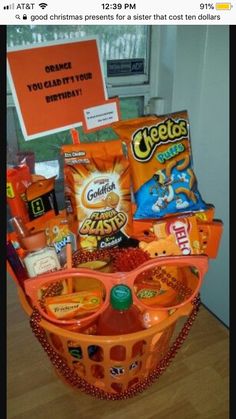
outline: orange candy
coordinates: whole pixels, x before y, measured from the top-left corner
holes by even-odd
[[[143,314],[143,324],[145,328],[148,328],[166,319],[169,315],[167,310],[146,310]]]

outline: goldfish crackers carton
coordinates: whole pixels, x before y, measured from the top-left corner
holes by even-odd
[[[64,156],[65,197],[67,216],[70,228],[77,236],[78,240],[78,246],[84,250],[104,249],[120,245],[132,232],[132,223],[131,200],[130,186],[129,163],[123,153],[121,140],[115,140],[98,143],[85,143],[62,146],[62,152]]]

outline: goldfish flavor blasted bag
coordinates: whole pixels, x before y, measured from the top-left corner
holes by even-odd
[[[64,156],[65,198],[68,222],[72,231],[78,236],[78,246],[85,250],[105,249],[119,245],[129,237],[132,231],[132,220],[129,165],[128,159],[123,155],[122,144],[120,140],[97,143],[85,143],[62,146],[62,152]]]
[[[188,114],[186,110],[160,116],[155,115],[124,121],[115,122],[112,126],[115,132],[126,142],[131,169],[131,175],[133,183],[135,201],[137,206],[133,219],[158,219],[167,216],[184,212],[195,212],[206,208],[206,204],[202,199],[197,187],[197,181],[192,166],[192,162]]]

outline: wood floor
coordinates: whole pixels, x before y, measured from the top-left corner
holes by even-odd
[[[32,334],[28,320],[19,303],[15,285],[12,280],[8,278],[8,394],[8,419],[127,419],[224,419],[229,417],[228,399],[229,395],[229,367],[228,363],[229,351],[229,332],[222,324],[203,307],[202,307],[186,341],[166,372],[160,377],[158,381],[140,395],[125,401],[100,401],[80,392],[73,390],[67,386],[56,376],[46,355]]]

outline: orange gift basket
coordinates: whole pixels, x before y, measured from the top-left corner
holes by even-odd
[[[103,310],[108,303],[107,297],[111,286],[115,283],[126,283],[133,289],[133,300],[143,311],[155,316],[156,312],[165,314],[158,323],[138,332],[116,336],[101,336],[75,331],[73,324],[56,324],[46,318],[42,306],[34,305],[22,288],[18,287],[19,298],[23,308],[30,318],[30,325],[35,336],[43,347],[60,378],[70,386],[100,399],[114,400],[125,399],[132,397],[143,391],[155,381],[167,368],[188,335],[199,308],[200,303],[199,292],[208,264],[208,257],[204,255],[180,256],[162,257],[148,260],[128,272],[118,272],[114,273],[98,272],[84,268],[68,268],[49,274],[40,275],[43,282],[47,284],[46,295],[55,296],[58,292],[58,284],[69,277],[72,282],[84,276],[99,280],[103,284],[106,295]],[[161,296],[157,306],[151,307],[140,302],[134,292],[137,279],[154,273],[158,276],[161,285],[167,292]],[[123,361],[112,359],[112,348],[121,346],[126,353]],[[27,284],[32,279],[27,279],[25,288],[27,292]],[[14,279],[14,275],[9,267],[10,272]],[[126,252],[127,248],[120,251]]]

